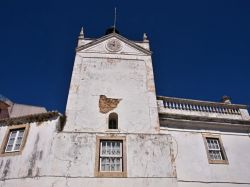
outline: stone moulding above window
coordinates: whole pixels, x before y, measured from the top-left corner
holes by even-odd
[[[95,165],[95,176],[98,177],[127,177],[127,166],[126,147],[126,137],[124,136],[97,136],[96,139],[96,146]],[[103,159],[105,157],[111,160],[112,158],[116,158],[116,162],[118,159],[120,162],[118,164],[120,163],[120,168],[118,167],[117,171],[113,171],[109,170],[105,171],[101,171],[101,159]],[[101,146],[105,145],[108,143],[114,143],[112,144],[118,146],[120,153],[114,156],[109,155],[105,155],[101,153]]]
[[[206,150],[207,154],[208,162],[210,164],[229,164],[224,147],[222,143],[221,137],[218,135],[214,135],[206,133],[205,133],[203,134],[202,134]]]
[[[9,126],[6,132],[1,145],[0,152],[0,156],[12,156],[21,154],[24,148],[29,130],[29,124],[25,124],[21,125],[17,125]],[[8,142],[10,141],[10,136],[12,135],[13,142],[12,143]],[[8,144],[10,147],[10,149],[8,151],[6,147]],[[15,148],[17,145],[18,145],[18,147],[19,148]],[[19,146],[18,144],[20,144]]]

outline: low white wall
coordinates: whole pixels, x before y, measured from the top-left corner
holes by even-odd
[[[73,132],[56,132],[56,126],[59,121],[59,119],[41,123],[31,123],[25,147],[20,155],[4,156],[0,158],[0,187],[25,186],[25,187],[34,186],[40,186],[44,187],[49,186],[75,186],[86,186],[90,187],[107,186],[130,186],[146,186],[150,187],[157,186],[176,186],[176,173],[174,165],[172,162],[172,143],[169,135],[151,134],[131,134],[127,133],[125,134]],[[103,136],[108,137],[117,136],[126,137],[126,151],[124,154],[127,158],[127,177],[123,178],[99,178],[95,177],[95,160],[100,156],[96,154],[97,147],[96,136],[101,137]],[[0,135],[4,135],[7,130],[6,126],[0,129]]]
[[[210,133],[214,135],[220,135],[228,160],[229,164],[209,164],[205,146],[201,131],[194,131],[185,132],[185,130],[181,130],[177,131],[169,129],[169,130],[162,128],[161,133],[170,133],[174,140],[174,145],[176,160],[177,179],[181,181],[186,181],[180,186],[204,186],[210,185],[207,183],[211,183],[210,186],[222,186],[225,182],[224,186],[235,185],[244,185],[244,183],[250,185],[250,142],[250,138],[247,134],[233,133],[224,133],[204,131],[204,133]]]

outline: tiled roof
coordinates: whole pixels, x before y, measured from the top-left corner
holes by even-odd
[[[9,99],[4,96],[0,94],[0,101],[6,102],[4,101],[11,101]]]
[[[11,118],[0,119],[0,126],[6,126],[22,124],[26,123],[39,122],[47,121],[58,117],[64,115],[62,115],[58,112],[45,112],[47,113],[34,114],[23,116]]]

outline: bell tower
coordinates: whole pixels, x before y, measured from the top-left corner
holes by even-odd
[[[107,30],[105,35],[97,39],[89,39],[84,37],[84,30],[82,29],[79,36],[69,92],[66,109],[67,121],[63,131],[86,132],[103,132],[116,131],[124,133],[158,133],[159,127],[158,113],[156,99],[155,87],[151,56],[151,52],[149,46],[149,42],[145,33],[143,36],[143,40],[139,42],[132,41],[120,35],[117,29],[112,28]],[[111,116],[115,116],[114,120]]]

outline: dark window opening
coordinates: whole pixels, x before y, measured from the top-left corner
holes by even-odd
[[[118,129],[118,115],[115,113],[111,113],[109,116],[109,129]]]

